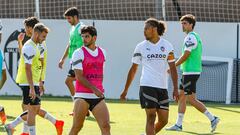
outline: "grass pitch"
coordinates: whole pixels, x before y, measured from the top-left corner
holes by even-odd
[[[138,101],[131,101],[121,102],[118,100],[107,100],[107,105],[110,111],[111,131],[112,135],[139,135],[144,133],[145,127],[145,111],[141,109]],[[219,104],[207,103],[206,105],[210,112],[220,117],[220,122],[217,129],[214,134],[223,135],[240,135],[240,104],[231,105]],[[163,135],[211,135],[210,130],[210,123],[206,117],[194,108],[188,105],[186,113],[184,119],[183,128],[183,132],[168,131],[162,130],[158,135],[162,134]],[[63,135],[67,135],[71,127],[72,123],[72,117],[68,115],[72,110],[73,104],[70,98],[65,98],[43,97],[42,100],[42,108],[46,110],[56,117],[56,118],[64,120],[65,122]],[[0,104],[3,105],[8,116],[8,122],[16,118],[21,112],[21,97],[1,96],[0,99]],[[38,135],[56,135],[55,127],[48,121],[37,116],[36,129]],[[78,133],[81,135],[101,135],[97,124],[92,114],[90,117],[86,118],[83,129]],[[170,107],[169,120],[167,127],[175,123],[177,116],[177,106],[175,103],[171,103]],[[21,134],[22,128],[22,123],[16,127],[15,135]],[[0,135],[5,135],[6,133],[2,125],[0,127]]]

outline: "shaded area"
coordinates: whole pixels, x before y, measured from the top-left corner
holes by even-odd
[[[223,134],[218,132],[210,133],[200,133],[189,131],[180,131],[182,132],[195,135],[212,135]]]
[[[95,116],[88,116],[90,117],[86,117],[86,120],[94,122],[97,122],[95,118],[93,117]],[[110,120],[110,124],[115,124],[115,122],[111,121]],[[92,115],[92,114],[91,113],[91,115]]]

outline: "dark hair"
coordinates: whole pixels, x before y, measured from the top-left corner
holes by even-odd
[[[33,31],[35,32],[39,32],[40,33],[44,32],[48,33],[49,32],[49,28],[47,27],[42,23],[38,23],[34,26]]]
[[[150,18],[146,20],[145,23],[146,24],[148,24],[152,26],[153,27],[157,27],[157,31],[159,36],[162,36],[164,33],[166,29],[166,25],[165,22],[160,20],[160,21],[154,18]]]
[[[39,24],[39,20],[35,17],[28,17],[28,18],[24,20],[24,23],[26,26],[34,28],[34,27],[38,22]]]
[[[191,14],[187,14],[183,16],[180,18],[181,23],[183,21],[187,21],[188,23],[193,24],[192,27],[192,29],[194,29],[196,22],[195,16]]]
[[[81,30],[81,34],[88,33],[92,36],[97,36],[97,31],[95,27],[91,26],[84,26]]]
[[[67,9],[64,14],[65,18],[67,16],[73,16],[71,17],[76,16],[77,16],[78,19],[79,17],[79,12],[77,8],[78,7],[71,7]]]

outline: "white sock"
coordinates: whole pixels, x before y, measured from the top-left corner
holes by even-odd
[[[44,117],[44,118],[48,120],[53,124],[57,123],[56,122],[56,120],[51,114],[50,115],[47,111]]]
[[[22,122],[24,122],[24,121],[19,115],[15,120],[10,123],[10,127],[13,128],[14,128],[19,124]]]
[[[35,126],[28,126],[29,131],[29,135],[36,135],[36,131]]]
[[[176,125],[181,126],[182,126],[183,119],[184,117],[184,113],[178,113],[178,117],[177,120]]]
[[[28,126],[26,121],[24,121],[23,128],[22,132],[24,133],[28,133],[29,129],[28,131]]]
[[[204,112],[205,116],[207,116],[210,121],[214,120],[214,116],[207,110]]]

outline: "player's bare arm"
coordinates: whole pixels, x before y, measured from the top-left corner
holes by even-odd
[[[121,101],[122,100],[126,100],[126,96],[128,92],[128,89],[131,84],[131,83],[135,76],[138,66],[138,64],[133,63],[128,73],[127,80],[125,84],[125,87],[120,96]]]
[[[68,44],[61,59],[60,60],[58,65],[61,70],[63,67],[63,65],[65,60],[68,55],[69,46]]]
[[[33,65],[25,63],[25,67],[27,80],[30,88],[29,96],[30,96],[33,101],[36,97],[36,95],[33,82],[32,73],[31,66]]]
[[[76,75],[76,79],[81,82],[81,84],[85,86],[87,88],[91,89],[98,97],[103,98],[104,96],[102,92],[101,94],[101,91],[96,87],[89,82],[83,75],[83,71],[78,69],[74,69],[75,75]]]
[[[3,69],[2,72],[2,78],[0,82],[0,90],[2,88],[7,79],[6,70],[7,69]]]
[[[177,60],[176,65],[177,66],[178,66],[185,62],[190,55],[192,53],[190,51],[186,50],[182,56]]]
[[[174,54],[173,52],[170,52],[168,58],[169,64],[168,62],[170,69],[171,75],[173,86],[173,97],[176,102],[178,102],[179,97],[178,88],[178,76],[176,67],[175,63],[175,59]]]

